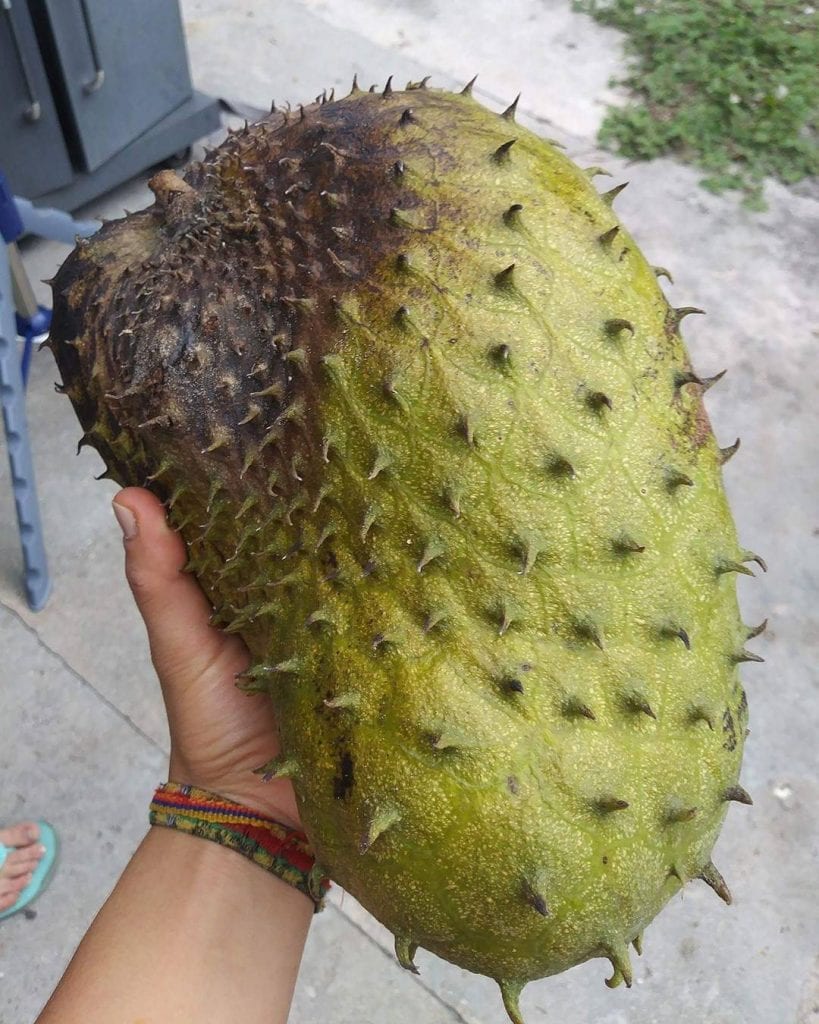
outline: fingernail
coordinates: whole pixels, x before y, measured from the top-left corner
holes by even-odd
[[[39,837],[39,827],[35,825],[29,827],[26,831],[27,838],[32,841],[36,841]]]
[[[112,507],[117,520],[121,528],[125,540],[131,540],[137,536],[138,530],[136,519],[133,513],[126,507],[113,502]]]
[[[46,852],[46,847],[42,844],[37,847],[37,853],[41,856],[43,856]]]

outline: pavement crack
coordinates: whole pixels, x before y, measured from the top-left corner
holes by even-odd
[[[90,692],[133,732],[147,742],[151,747],[167,757],[169,752],[140,727],[89,681],[73,668],[66,658],[47,644],[42,638],[36,629],[32,626],[11,606],[0,600],[0,608],[9,614],[23,628],[25,632],[32,636],[40,648],[52,657],[78,682]]]
[[[452,1020],[458,1024],[473,1024],[470,1020],[465,1017],[430,986],[424,981],[423,976],[408,974],[410,980],[421,987],[452,1015]],[[343,911],[340,906],[333,903],[327,903],[327,909],[339,914],[391,963],[396,964],[395,958],[357,922]]]

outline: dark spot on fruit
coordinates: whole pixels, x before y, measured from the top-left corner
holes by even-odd
[[[724,750],[733,751],[736,747],[737,742],[736,737],[736,729],[733,716],[729,708],[726,708],[723,717],[722,726],[725,737],[723,744]]]
[[[332,548],[324,548],[319,555],[319,562],[322,567],[328,574],[338,570],[339,566],[337,557]]]
[[[344,750],[341,755],[339,762],[339,771],[333,781],[334,798],[338,800],[343,800],[347,799],[354,785],[354,766],[352,756],[348,750]]]
[[[605,865],[609,864],[608,863],[608,856],[604,854],[602,858],[602,863]]]
[[[692,444],[695,449],[702,447],[711,435],[711,425],[702,397],[697,402],[695,412],[694,429],[692,439]]]
[[[507,786],[509,790],[513,795],[517,795],[519,792],[519,780],[514,776],[510,775],[507,779]]]
[[[168,358],[168,365],[172,367],[176,366],[182,359],[193,340],[193,334],[189,323],[183,322],[180,327],[179,337],[173,349]]]

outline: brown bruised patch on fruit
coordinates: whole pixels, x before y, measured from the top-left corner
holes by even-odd
[[[687,396],[675,396],[674,403],[682,407],[682,420],[681,429],[670,431],[668,437],[671,450],[678,450],[684,448],[696,453],[706,445],[712,436],[712,428],[702,395],[702,388],[698,385],[691,385],[687,390],[691,393]]]
[[[722,726],[724,737],[723,747],[730,752],[736,748],[737,743],[736,728],[733,716],[730,709],[727,707],[723,715]]]
[[[692,447],[696,450],[704,446],[712,435],[712,429],[708,415],[702,395],[699,395],[694,409],[694,420],[693,429],[691,433],[691,441]]]
[[[748,712],[748,706],[747,695],[745,689],[741,688],[740,698],[737,707],[737,717],[743,725],[747,724]]]
[[[687,444],[695,452],[705,445],[712,434],[712,429],[703,398],[710,382],[700,382],[693,373],[691,364],[686,354],[681,369],[677,372],[677,378],[672,389],[671,404],[683,417],[683,429],[672,432],[670,439],[672,447],[675,448],[681,443]],[[679,342],[678,336],[671,334],[669,338],[671,353]],[[684,381],[689,376],[693,379]]]
[[[184,463],[191,447],[211,453],[227,481],[257,480],[279,467],[280,488],[291,496],[298,487],[286,469],[298,452],[317,448],[320,422],[307,411],[320,405],[317,390],[328,386],[318,364],[338,335],[338,304],[347,290],[374,288],[377,268],[399,249],[407,233],[390,222],[393,208],[425,214],[421,197],[392,171],[401,154],[389,140],[402,100],[363,94],[357,102],[306,107],[304,120],[289,120],[277,113],[230,137],[221,148],[186,170],[185,177],[163,170],[150,180],[157,200],[151,209],[108,225],[69,256],[54,281],[55,328],[53,352],[83,425],[121,483],[143,484],[154,460],[142,457],[139,449],[155,450],[152,438],[161,434],[161,449]],[[137,440],[127,459],[109,442],[124,426]],[[245,385],[264,349],[268,365],[252,390]],[[168,407],[179,409],[185,424],[168,423]],[[302,349],[302,362],[287,361],[288,353]],[[166,480],[152,486],[167,498]],[[442,160],[447,140],[438,142]]]

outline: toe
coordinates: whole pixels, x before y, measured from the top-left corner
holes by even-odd
[[[8,857],[0,869],[0,876],[7,878],[17,878],[33,870],[45,851],[41,845],[31,845],[13,851]]]
[[[35,842],[39,839],[39,827],[35,822],[25,821],[4,828],[0,828],[0,842],[6,846],[11,847],[23,847]]]
[[[3,879],[0,888],[0,909],[4,909],[8,906],[12,905],[17,899],[20,893],[32,880],[32,873],[28,872],[14,878]]]

